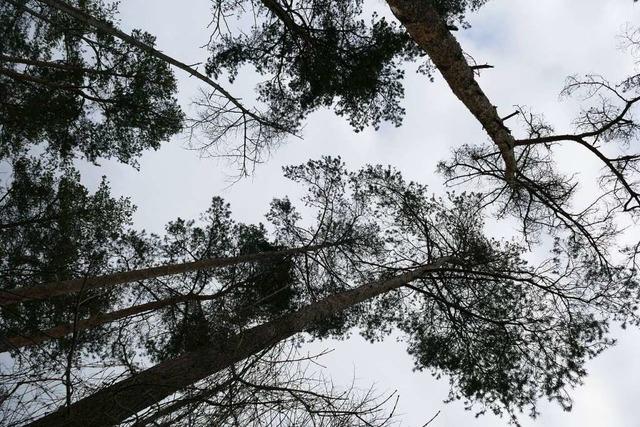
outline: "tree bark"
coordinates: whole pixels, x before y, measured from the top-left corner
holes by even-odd
[[[183,302],[212,300],[222,296],[222,293],[211,295],[183,295],[128,307],[127,308],[107,313],[101,313],[79,321],[74,324],[73,322],[56,326],[52,328],[29,335],[15,335],[4,338],[0,344],[0,353],[24,347],[36,345],[49,340],[62,338],[71,333],[85,330],[122,319],[158,309]]]
[[[402,274],[372,282],[327,297],[280,318],[252,328],[238,334],[217,346],[210,346],[161,363],[125,380],[118,382],[72,404],[31,423],[30,426],[103,426],[117,424],[155,403],[188,386],[228,367],[274,344],[306,330],[327,317],[339,313],[352,306],[403,286],[452,260],[446,257]]]
[[[427,53],[454,93],[482,125],[490,137],[499,149],[505,165],[505,178],[510,183],[514,182],[516,170],[516,162],[513,150],[515,141],[509,130],[504,124],[497,111],[474,78],[474,72],[471,66],[466,61],[462,48],[450,31],[445,21],[434,7],[431,0],[386,0],[392,12],[419,46]]]
[[[111,287],[137,281],[165,276],[185,273],[205,269],[225,267],[241,263],[254,262],[280,257],[290,256],[306,252],[316,251],[325,248],[338,245],[341,243],[324,243],[315,245],[270,252],[262,252],[234,257],[212,258],[189,262],[164,265],[88,278],[82,278],[50,283],[32,287],[26,287],[6,290],[0,290],[0,306],[5,306],[31,300],[45,299],[70,293],[105,287]]]

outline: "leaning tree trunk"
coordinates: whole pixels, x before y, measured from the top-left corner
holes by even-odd
[[[198,295],[194,294],[177,296],[147,303],[132,306],[112,312],[104,313],[100,313],[79,321],[60,325],[35,333],[9,336],[0,341],[0,353],[29,346],[33,346],[54,339],[59,339],[71,333],[85,330],[96,327],[119,320],[180,303],[190,301],[206,301],[215,299],[221,297],[226,292],[222,291],[220,293],[209,295]]]
[[[515,141],[509,130],[504,124],[497,111],[474,78],[474,70],[468,63],[460,45],[450,31],[445,21],[434,7],[431,0],[387,0],[392,12],[419,46],[427,53],[454,93],[482,125],[488,134],[500,150],[505,166],[505,177],[508,182],[513,182],[516,171],[516,162],[513,150]]]
[[[205,269],[224,267],[242,263],[261,261],[281,257],[285,257],[339,245],[332,242],[277,251],[267,252],[262,252],[234,257],[210,258],[190,262],[171,264],[86,278],[82,278],[50,283],[32,287],[0,290],[0,306],[5,306],[31,300],[40,300],[71,293],[105,287],[111,287],[128,283],[165,276],[185,273]]]
[[[55,412],[33,422],[30,426],[104,426],[117,424],[156,403],[194,383],[218,372],[258,352],[309,328],[326,317],[339,313],[352,306],[403,286],[450,261],[448,257],[417,268],[403,274],[365,284],[356,288],[337,293],[280,318],[249,329],[230,338],[218,346],[208,346],[199,350],[187,353],[177,358],[163,362],[122,381],[118,382]]]

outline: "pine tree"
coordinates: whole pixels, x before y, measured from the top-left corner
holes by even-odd
[[[320,257],[313,272],[313,291],[305,289],[304,281],[291,284],[298,288],[298,306],[263,322],[244,323],[223,340],[201,341],[211,329],[194,326],[205,319],[203,308],[192,305],[173,329],[183,346],[176,356],[109,386],[39,421],[33,425],[78,425],[89,420],[93,422],[118,423],[195,382],[201,381],[283,340],[305,331],[316,337],[339,336],[358,325],[372,341],[399,327],[405,333],[409,351],[415,358],[416,367],[452,377],[452,397],[513,417],[527,407],[535,414],[537,400],[542,397],[552,398],[568,408],[567,388],[577,385],[585,373],[583,364],[613,342],[606,336],[609,318],[637,323],[634,305],[639,286],[632,272],[619,266],[614,273],[594,262],[594,255],[578,242],[557,242],[551,257],[538,267],[529,265],[522,257],[524,248],[514,243],[487,238],[483,234],[483,213],[479,205],[480,195],[470,194],[450,195],[448,201],[431,198],[423,185],[404,181],[398,171],[377,166],[350,173],[334,158],[286,169],[287,176],[309,187],[305,204],[317,207],[321,216],[326,196],[335,204],[324,227],[333,228],[357,218],[359,229],[377,233],[369,239],[379,248],[354,246],[325,263]],[[279,232],[300,233],[291,218],[291,203],[275,203],[271,216],[280,218],[279,224],[290,224]],[[198,341],[190,341],[182,331],[190,331]],[[109,420],[96,419],[94,414],[109,414]],[[168,341],[170,348],[175,348],[173,338]]]
[[[94,162],[101,158],[114,158],[122,162],[135,164],[135,160],[144,150],[155,149],[182,128],[183,114],[175,99],[177,81],[166,63],[108,34],[83,23],[44,4],[13,0],[0,4],[0,30],[4,35],[0,44],[0,77],[1,87],[0,120],[3,124],[0,134],[0,158],[17,158],[36,146],[58,160],[82,157]],[[82,7],[98,19],[109,21],[116,19],[114,6],[101,1],[82,1]],[[152,35],[136,30],[131,37],[152,47],[156,39]]]

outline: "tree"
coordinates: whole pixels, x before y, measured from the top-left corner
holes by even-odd
[[[72,277],[85,277],[106,272],[113,268],[113,254],[120,250],[121,244],[119,240],[130,221],[133,207],[127,199],[116,199],[111,196],[108,182],[104,178],[93,195],[80,183],[77,171],[67,166],[61,174],[46,162],[29,158],[22,158],[15,161],[12,166],[13,174],[3,192],[0,208],[0,259],[2,283],[1,294],[10,294],[17,285],[33,286],[43,282],[62,280]],[[81,288],[81,295],[69,296],[56,301],[48,300],[37,303],[2,309],[2,328],[4,337],[17,333],[35,333],[48,325],[62,322],[72,314],[83,316],[104,309],[117,297],[111,293],[98,293]],[[88,300],[80,308],[77,304],[78,298]]]
[[[107,253],[111,268],[133,268],[132,274],[118,284],[130,284],[117,288],[92,286],[94,278],[90,276],[70,282],[83,284],[73,292],[59,294],[58,298],[45,297],[23,302],[15,311],[27,306],[35,313],[52,306],[65,307],[64,314],[54,318],[40,318],[36,327],[21,325],[22,317],[15,315],[14,327],[7,329],[0,350],[11,351],[14,364],[5,366],[2,373],[5,383],[14,385],[3,404],[11,409],[13,401],[20,407],[36,389],[49,398],[30,403],[21,409],[28,414],[18,418],[27,419],[64,400],[70,405],[73,396],[85,389],[109,382],[109,371],[120,367],[133,374],[149,359],[160,361],[172,358],[203,345],[223,340],[249,324],[267,320],[282,313],[298,302],[298,292],[291,283],[299,272],[293,270],[293,260],[309,252],[326,252],[348,241],[345,233],[333,236],[316,229],[311,239],[305,238],[296,249],[286,249],[284,245],[270,240],[264,226],[238,224],[231,220],[229,206],[216,196],[199,221],[178,219],[168,224],[164,237],[129,231],[122,234],[116,251]],[[136,270],[136,266],[158,263],[171,266],[155,268],[164,275],[149,275],[149,269]],[[107,297],[110,305],[103,304],[98,310],[88,297],[94,294]],[[57,376],[62,366],[68,395],[61,397]],[[99,380],[86,375],[86,371],[103,373],[106,377]],[[15,297],[5,309],[12,314],[16,301]],[[125,272],[100,277],[122,277]],[[16,294],[12,288],[5,293]],[[324,238],[333,240],[323,244]]]
[[[399,326],[404,331],[417,367],[447,373],[452,377],[452,397],[462,398],[498,413],[514,415],[528,406],[535,415],[536,401],[543,395],[569,407],[566,388],[576,385],[585,373],[582,364],[612,343],[605,335],[609,318],[637,323],[634,304],[639,286],[633,274],[621,267],[614,274],[594,263],[593,255],[577,242],[557,242],[549,260],[534,268],[522,258],[523,248],[511,242],[502,242],[483,237],[479,195],[452,195],[449,202],[430,198],[422,185],[404,181],[396,170],[372,166],[356,173],[347,173],[338,161],[327,159],[287,170],[290,177],[309,186],[306,204],[322,206],[322,198],[329,194],[337,209],[331,213],[337,223],[345,219],[344,212],[352,213],[364,225],[381,233],[384,249],[374,253],[350,253],[323,265],[323,271],[336,285],[316,288],[305,306],[259,325],[246,328],[224,340],[192,350],[124,379],[38,421],[48,425],[85,422],[97,414],[109,414],[109,423],[118,423],[171,394],[298,333],[307,331],[317,336],[338,335],[359,324],[372,340]],[[375,279],[358,285],[366,276]],[[326,327],[337,319],[336,327]]]
[[[161,142],[178,132],[182,128],[183,115],[175,100],[176,85],[173,73],[164,62],[108,34],[59,12],[54,8],[37,2],[23,1],[4,1],[0,11],[0,23],[3,34],[0,76],[2,83],[0,158],[20,156],[35,146],[39,146],[55,158],[68,159],[80,156],[94,162],[101,158],[113,157],[125,163],[135,163],[135,158],[146,149],[157,149]],[[84,7],[99,19],[114,20],[115,8],[101,1],[82,2]],[[132,38],[146,45],[153,46],[155,38],[146,32],[134,31]]]
[[[133,207],[128,199],[112,197],[108,183],[105,178],[92,193],[80,183],[80,174],[69,165],[60,168],[46,159],[36,160],[27,156],[13,161],[10,168],[11,174],[0,190],[0,260],[3,295],[17,285],[32,286],[44,282],[106,273],[116,266],[114,256],[124,249],[122,238],[130,222]],[[4,352],[14,348],[7,338],[16,335],[33,335],[62,322],[94,315],[117,303],[120,295],[110,292],[97,292],[82,289],[78,294],[55,300],[40,301],[2,308],[0,319],[0,346]],[[34,351],[22,354],[15,351],[10,358],[5,354],[0,370],[3,386],[2,393],[3,419],[13,391],[9,386],[14,378],[33,378],[54,362],[68,367],[84,352],[104,345],[101,334],[90,331],[79,337],[74,328],[67,336],[51,342],[45,351]],[[55,383],[65,385],[71,384],[71,370],[62,368]],[[45,390],[51,383],[44,379],[34,390]],[[20,413],[20,403],[10,411]]]
[[[598,96],[598,103],[579,114],[576,132],[556,135],[541,118],[520,108],[525,138],[515,138],[476,80],[477,70],[451,33],[467,11],[479,7],[484,1],[387,1],[402,27],[375,16],[369,26],[355,17],[363,11],[361,1],[335,2],[302,0],[296,2],[240,1],[214,3],[219,41],[211,44],[212,55],[207,71],[216,78],[226,69],[233,78],[239,66],[249,62],[268,77],[257,92],[275,118],[289,112],[284,129],[296,130],[308,113],[321,106],[336,105],[337,114],[346,114],[356,129],[385,120],[398,124],[401,117],[400,60],[413,60],[426,53],[457,96],[483,126],[493,142],[485,146],[465,145],[439,167],[451,183],[479,182],[482,193],[452,194],[444,200],[430,198],[426,187],[404,181],[397,171],[379,166],[348,174],[339,160],[326,159],[286,170],[286,175],[310,189],[303,202],[317,214],[314,227],[307,227],[289,199],[274,200],[269,217],[274,229],[271,239],[262,226],[230,227],[223,221],[205,232],[177,220],[168,230],[169,242],[146,244],[151,248],[161,247],[186,276],[131,276],[117,283],[140,279],[143,290],[126,290],[139,299],[132,305],[115,307],[106,317],[75,318],[73,332],[86,320],[87,329],[153,310],[145,319],[159,326],[159,336],[144,340],[147,352],[159,364],[145,369],[128,359],[133,347],[128,324],[116,329],[119,360],[128,378],[100,382],[73,404],[68,384],[65,407],[42,418],[37,423],[121,422],[198,383],[208,381],[284,339],[305,331],[315,337],[342,336],[357,325],[372,341],[397,328],[403,331],[417,368],[451,376],[453,398],[465,399],[469,406],[514,416],[525,407],[536,415],[536,403],[542,396],[557,400],[566,409],[571,408],[566,389],[579,383],[585,362],[611,344],[607,334],[609,321],[638,324],[637,243],[625,248],[617,240],[620,219],[637,215],[637,156],[627,143],[637,136],[632,111],[637,101],[637,75],[616,86],[595,75],[568,80],[566,95],[586,91],[587,99]],[[558,172],[553,163],[553,144],[575,143],[591,152],[603,163],[602,191],[588,207],[575,209],[576,180]],[[262,262],[240,263],[237,257],[219,270],[201,269],[207,265],[185,263],[185,255],[211,241],[247,254],[265,250],[272,254]],[[56,0],[42,0],[51,7],[174,66],[174,60],[76,8]],[[226,111],[208,94],[199,105],[206,109],[194,125],[212,133],[213,144],[238,122],[220,118]],[[517,217],[521,226],[522,244],[484,237],[482,219],[489,215]],[[243,172],[275,140],[247,137],[227,155],[238,155]],[[246,36],[222,32],[227,15],[251,9],[256,11],[257,23]],[[529,265],[526,254],[547,236],[553,239],[548,259]],[[240,112],[240,118],[279,132],[283,129],[256,119],[227,98]],[[347,231],[355,234],[341,244],[310,250],[309,242],[334,242]],[[610,154],[602,145],[622,141],[621,153]],[[163,295],[145,284],[144,279],[161,283]],[[295,256],[271,257],[282,249],[295,251]],[[629,46],[638,46],[637,33],[628,33]],[[266,55],[272,45],[278,48],[276,57]],[[202,292],[214,282],[218,292]],[[234,395],[234,387],[219,390],[214,390]],[[218,204],[219,218],[229,218]],[[628,257],[622,263],[616,261],[621,253]],[[203,81],[210,79],[192,70]]]

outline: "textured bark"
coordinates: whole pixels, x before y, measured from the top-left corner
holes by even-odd
[[[392,12],[406,29],[417,44],[427,53],[454,93],[482,125],[499,149],[505,165],[505,176],[508,182],[513,183],[516,171],[516,162],[513,150],[515,140],[492,104],[475,79],[473,69],[466,60],[462,48],[450,31],[445,21],[434,7],[430,0],[387,0]]]
[[[403,286],[448,262],[450,258],[443,258],[432,263],[393,277],[368,283],[355,288],[332,295],[273,321],[254,327],[232,337],[218,346],[210,346],[159,364],[125,380],[118,382],[76,402],[67,408],[63,408],[30,424],[32,426],[105,426],[119,423],[151,405],[192,384],[226,368],[256,353],[309,328],[326,317],[339,313],[352,306]]]
[[[212,295],[183,295],[133,306],[112,312],[98,314],[85,319],[80,320],[75,323],[69,323],[57,326],[34,334],[9,336],[5,338],[0,343],[0,352],[4,352],[24,347],[36,345],[49,340],[61,338],[76,331],[81,331],[99,326],[108,323],[165,307],[188,301],[201,301],[210,300],[218,298],[222,294],[216,294]]]
[[[7,290],[0,290],[0,307],[30,300],[44,299],[76,292],[105,287],[111,287],[137,281],[207,269],[224,267],[242,263],[262,261],[274,258],[290,256],[306,252],[314,251],[333,246],[337,246],[340,243],[326,243],[322,244],[269,252],[263,252],[233,257],[211,258],[190,262],[171,264],[93,277],[74,279],[31,287],[26,287]]]

